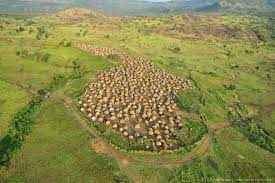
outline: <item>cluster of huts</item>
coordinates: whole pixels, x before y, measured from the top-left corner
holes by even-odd
[[[95,80],[90,83],[82,99],[79,103],[82,112],[86,114],[89,119],[94,122],[102,123],[122,134],[126,138],[132,141],[140,139],[149,140],[152,144],[147,144],[145,148],[163,149],[173,149],[177,147],[177,143],[175,137],[177,130],[183,127],[181,112],[175,101],[175,95],[179,90],[183,90],[191,87],[189,81],[176,77],[156,68],[147,60],[142,57],[131,57],[127,55],[108,48],[97,48],[87,45],[79,45],[78,47],[93,54],[103,56],[107,56],[111,54],[117,54],[121,62],[120,66],[116,67],[104,72],[100,73]]]

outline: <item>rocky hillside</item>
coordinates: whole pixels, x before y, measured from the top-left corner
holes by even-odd
[[[63,10],[65,11],[60,11],[53,15],[55,16],[62,20],[73,21],[78,21],[90,18],[97,18],[99,19],[106,18],[104,14],[101,13],[96,11],[92,11],[88,9],[80,8],[72,8],[68,9]]]

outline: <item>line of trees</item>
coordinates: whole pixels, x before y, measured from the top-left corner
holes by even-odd
[[[34,118],[39,109],[40,104],[41,106],[42,100],[43,100],[41,96],[37,96],[39,97],[34,98],[28,105],[16,113],[12,120],[10,129],[0,142],[0,167],[3,166],[8,166],[11,158],[12,154],[21,148],[26,137],[28,135],[31,133],[32,127],[34,124]]]
[[[249,141],[273,153],[275,153],[275,139],[271,136],[270,136],[268,132],[263,129],[256,121],[253,117],[249,115],[248,110],[246,106],[240,102],[236,102],[233,107],[229,112],[228,115],[229,119],[233,125],[239,129],[244,135],[248,137]]]
[[[57,74],[49,84],[47,87],[38,91],[36,96],[34,96],[32,100],[23,108],[16,113],[12,118],[11,125],[7,133],[0,141],[0,168],[3,166],[9,166],[12,155],[21,149],[26,137],[30,134],[35,123],[35,118],[40,109],[42,103],[49,97],[49,93],[57,88],[67,80],[64,75]]]

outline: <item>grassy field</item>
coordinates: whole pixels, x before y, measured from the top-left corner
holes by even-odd
[[[274,40],[270,39],[271,34],[267,26],[267,18],[261,17],[227,15],[221,16],[217,15],[191,16],[184,16],[124,19],[114,18],[84,19],[80,21],[62,21],[55,17],[45,16],[28,19],[1,16],[0,25],[0,140],[7,132],[13,116],[32,99],[30,91],[37,91],[59,83],[50,93],[50,98],[43,102],[34,120],[32,131],[25,140],[21,149],[12,154],[10,168],[3,170],[3,181],[10,182],[150,182],[211,182],[217,179],[235,180],[270,180],[275,178],[275,115],[274,111],[275,87],[275,54]],[[109,59],[94,56],[74,48],[73,44],[80,42],[87,43],[99,47],[111,47],[132,55],[140,55],[148,58],[158,67],[177,76],[191,80],[193,89],[178,94],[178,103],[183,111],[185,123],[190,131],[184,138],[191,145],[182,152],[169,155],[172,160],[187,156],[188,152],[192,152],[192,146],[205,135],[209,135],[209,148],[198,158],[191,158],[181,165],[164,167],[156,165],[148,165],[130,161],[126,166],[121,162],[119,156],[107,156],[92,150],[93,137],[79,125],[79,119],[75,117],[57,94],[67,97],[75,103],[82,94],[87,84],[99,72],[120,63]],[[123,150],[125,156],[134,156],[132,152],[127,152],[129,143],[114,135],[112,131],[106,130],[102,133],[96,133],[102,138]],[[142,161],[149,159],[162,161],[162,155],[142,152],[135,157]],[[226,122],[232,127],[222,127]],[[204,124],[206,131],[197,124]],[[66,20],[71,20],[69,14]]]
[[[1,100],[0,109],[0,122],[1,120],[0,127],[0,137],[2,137],[6,132],[9,126],[9,124],[14,113],[25,105],[28,101],[28,93],[27,93],[19,88],[15,87],[12,85],[7,83],[7,82],[0,80],[0,102]]]
[[[119,172],[119,168],[115,161],[102,155],[99,155],[90,149],[91,138],[78,124],[76,120],[66,109],[63,104],[55,101],[48,101],[41,107],[41,112],[37,117],[36,124],[31,135],[27,138],[24,146],[21,151],[16,155],[11,163],[7,177],[4,181],[11,182],[113,182],[114,178]]]

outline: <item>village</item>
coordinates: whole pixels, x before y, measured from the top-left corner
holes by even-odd
[[[82,99],[79,103],[81,107],[81,111],[93,122],[100,122],[119,132],[126,138],[132,141],[139,139],[147,140],[151,140],[151,148],[148,144],[145,148],[162,149],[167,149],[171,150],[179,147],[175,138],[175,131],[183,127],[181,112],[176,103],[175,98],[175,94],[179,91],[189,89],[191,86],[190,82],[171,75],[153,66],[150,61],[142,57],[132,57],[109,48],[97,48],[90,45],[82,44],[78,44],[77,47],[83,50],[98,56],[102,56],[117,55],[120,61],[120,66],[111,69],[111,70],[103,72],[98,75],[96,80],[91,82]]]

